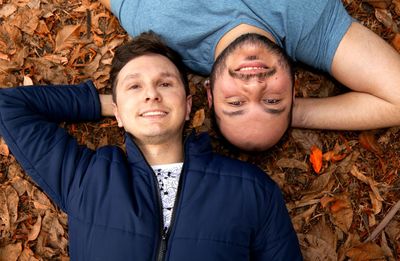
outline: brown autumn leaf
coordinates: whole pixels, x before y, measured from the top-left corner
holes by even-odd
[[[325,197],[321,199],[321,205],[329,211],[332,223],[339,227],[343,232],[348,233],[348,232],[353,221],[353,211],[352,207],[351,202],[347,193],[343,193],[332,196],[334,197]]]
[[[392,3],[394,6],[395,13],[400,16],[400,0],[392,0]]]
[[[322,166],[322,151],[315,145],[311,147],[310,160],[310,161],[312,164],[314,171],[318,174],[320,173]]]
[[[203,108],[196,111],[194,116],[192,120],[192,124],[193,128],[196,128],[202,126],[204,122],[205,118],[205,112],[204,108]]]
[[[16,15],[11,19],[10,24],[17,27],[22,31],[30,35],[33,35],[39,23],[39,16],[41,12],[40,10],[35,10],[25,7],[27,8],[19,8]]]
[[[9,244],[3,247],[0,247],[0,260],[9,261],[17,261],[22,251],[22,243],[20,242],[18,242],[14,244]]]
[[[399,52],[400,52],[400,33],[396,33],[391,42],[392,46]]]
[[[333,261],[337,261],[337,254],[335,249],[333,249],[331,245],[322,239],[318,236],[307,234],[297,234],[298,237],[302,253],[304,260],[316,260]]]
[[[399,241],[400,239],[400,221],[393,219],[385,228],[385,232],[387,233],[390,239],[394,242]]]
[[[1,6],[0,11],[0,17],[5,18],[6,18],[13,14],[17,9],[17,7],[12,3],[8,3],[10,4],[3,4],[5,5]]]
[[[325,219],[321,219],[318,223],[311,227],[311,229],[309,233],[305,235],[303,234],[298,234],[299,242],[302,249],[303,256],[304,260],[328,260],[337,261],[337,255],[336,251],[337,245],[337,237],[332,230],[326,223]]]
[[[306,162],[291,158],[281,158],[275,163],[277,167],[282,168],[287,168],[294,169],[294,168],[302,170],[303,172],[307,172],[309,171],[309,167],[307,163]]]
[[[391,3],[391,0],[363,0],[366,2],[373,6],[373,7],[378,8],[384,9],[388,8]]]
[[[294,139],[295,143],[301,147],[305,152],[305,153],[309,154],[311,150],[312,146],[316,146],[320,148],[322,147],[322,143],[319,136],[316,131],[308,130],[296,129],[292,129],[290,133],[291,137]]]
[[[308,224],[311,217],[315,211],[317,204],[314,204],[305,211],[292,218],[292,220],[293,226],[296,231],[301,231],[303,226],[303,225]]]
[[[58,52],[65,49],[69,49],[73,47],[79,40],[80,25],[66,25],[60,30],[58,32],[55,39],[56,43],[55,48],[55,52]]]
[[[9,156],[9,150],[8,145],[7,145],[2,137],[0,137],[0,155],[7,156],[5,157]]]
[[[394,33],[398,33],[398,27],[396,23],[393,20],[391,13],[386,9],[376,8],[375,11],[375,15],[378,20],[379,21],[387,28],[391,29]]]
[[[353,261],[357,261],[374,260],[378,261],[379,260],[383,261],[388,260],[387,257],[384,252],[377,244],[373,243],[364,243],[357,246],[351,248],[346,252],[346,256],[348,256]]]
[[[369,194],[371,201],[372,208],[375,215],[380,213],[382,209],[382,200],[378,199],[376,195],[376,194],[371,191],[369,191]]]
[[[361,181],[369,185],[377,200],[382,201],[384,200],[380,194],[379,190],[377,187],[378,182],[377,182],[373,179],[370,177],[366,176],[358,170],[357,166],[355,165],[353,165],[351,170],[350,173],[355,177]]]
[[[33,252],[28,246],[24,246],[24,248],[22,252],[18,258],[18,261],[40,261],[40,260],[36,258],[34,253]]]
[[[40,215],[39,214],[35,223],[32,227],[28,234],[27,241],[31,241],[36,240],[39,234],[41,229],[41,225],[42,219]]]
[[[359,136],[359,141],[362,146],[363,147],[368,150],[372,152],[378,156],[381,156],[383,153],[382,149],[378,142],[377,141],[373,132],[369,131],[363,131]]]

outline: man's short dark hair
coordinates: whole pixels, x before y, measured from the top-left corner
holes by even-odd
[[[190,94],[188,81],[187,74],[187,68],[183,63],[180,55],[174,50],[166,45],[163,41],[160,36],[151,31],[145,32],[134,38],[125,44],[118,47],[115,52],[112,62],[110,74],[110,79],[112,86],[112,98],[115,103],[116,99],[116,93],[117,77],[122,68],[129,62],[133,59],[144,55],[151,54],[158,54],[163,56],[169,59],[177,68],[180,74],[180,77],[184,85],[186,95]]]

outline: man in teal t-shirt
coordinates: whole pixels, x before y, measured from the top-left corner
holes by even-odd
[[[400,55],[382,39],[350,17],[339,0],[324,0],[314,1],[302,0],[262,1],[250,0],[210,1],[201,0],[183,1],[172,0],[168,1],[148,0],[144,1],[110,0],[101,0],[118,18],[123,28],[132,36],[151,30],[162,36],[170,46],[181,54],[186,65],[195,72],[205,75],[211,74],[211,90],[209,90],[209,101],[213,103],[217,122],[222,133],[231,143],[245,150],[262,150],[271,147],[280,139],[290,123],[294,127],[326,129],[357,130],[380,128],[400,125]],[[319,99],[301,98],[293,99],[293,88],[292,72],[286,64],[283,50],[292,60],[301,62],[330,73],[340,82],[349,87],[352,91],[340,96]],[[216,64],[212,70],[215,59]]]

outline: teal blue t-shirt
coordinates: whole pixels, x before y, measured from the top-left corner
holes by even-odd
[[[267,31],[273,35],[276,41],[294,61],[299,61],[319,69],[330,72],[333,56],[343,36],[351,24],[352,19],[344,8],[340,0],[222,0],[211,1],[207,0],[111,0],[112,11],[118,18],[122,27],[132,36],[151,30],[162,36],[168,45],[180,53],[186,65],[198,73],[206,75],[210,73],[213,62],[215,47],[223,35],[238,25],[243,23],[256,26]]]

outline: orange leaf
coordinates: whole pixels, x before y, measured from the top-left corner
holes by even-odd
[[[311,150],[310,161],[312,164],[314,171],[318,174],[319,174],[322,167],[322,152],[318,147],[314,146],[312,146]]]

